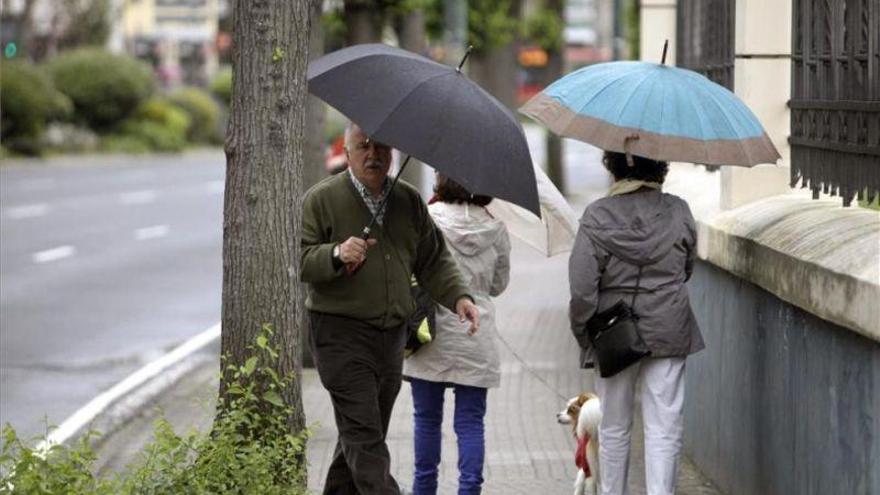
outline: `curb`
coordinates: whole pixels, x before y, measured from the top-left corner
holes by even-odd
[[[219,353],[220,323],[217,323],[181,344],[166,354],[142,367],[109,389],[95,397],[50,432],[46,439],[40,442],[35,449],[39,452],[46,452],[53,446],[67,443],[92,429],[99,429],[104,436],[109,435],[133,417],[147,404],[167,390],[191,370],[210,359],[215,359]],[[211,347],[216,347],[218,352],[204,352]]]

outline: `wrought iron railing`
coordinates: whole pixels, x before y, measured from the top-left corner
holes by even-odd
[[[696,71],[731,90],[734,86],[734,40],[735,0],[677,0],[677,44],[676,65]]]
[[[791,123],[791,183],[793,187],[799,182],[813,191],[814,199],[822,192],[842,197],[845,206],[849,206],[854,198],[872,200],[880,194],[880,4],[875,0],[793,0],[792,76]]]

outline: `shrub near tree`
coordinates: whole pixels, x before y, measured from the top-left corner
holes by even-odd
[[[305,453],[308,431],[291,432],[287,418],[293,412],[282,399],[288,388],[295,386],[291,376],[281,377],[275,371],[280,352],[269,343],[274,331],[270,325],[263,325],[254,342],[247,349],[249,358],[237,367],[224,358],[227,391],[210,433],[191,432],[180,436],[164,418],[157,422],[151,443],[144,448],[140,460],[121,473],[107,476],[94,475],[94,464],[97,457],[89,436],[82,438],[72,446],[56,445],[45,451],[37,451],[19,438],[10,426],[4,427],[0,444],[0,494],[55,495],[173,495],[182,494],[205,495],[246,494],[275,495],[305,495],[306,474]]]
[[[38,68],[25,62],[5,61],[0,72],[0,121],[2,125],[2,139],[4,146],[14,151],[27,154],[38,154],[41,148],[41,138],[47,123],[52,120],[65,118],[71,113],[71,101],[56,90],[48,76]]]
[[[190,122],[186,135],[189,141],[195,143],[219,143],[221,138],[218,134],[220,114],[220,110],[217,104],[207,92],[197,88],[190,87],[178,90],[170,95],[169,100],[181,109],[188,115]]]
[[[153,92],[153,76],[149,66],[129,56],[115,55],[99,48],[82,48],[63,53],[48,63],[48,70],[56,87],[72,101],[74,110],[74,118],[99,132],[109,130],[130,116]]]

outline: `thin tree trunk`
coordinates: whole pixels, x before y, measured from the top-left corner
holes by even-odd
[[[282,377],[299,375],[301,355],[297,308],[299,264],[299,216],[301,205],[306,83],[305,79],[309,37],[309,7],[307,3],[282,0],[235,0],[233,8],[234,39],[233,50],[234,81],[230,121],[225,147],[227,162],[224,213],[222,327],[221,349],[232,365],[243,365],[262,325],[270,324],[276,329],[272,344],[281,350],[276,369]],[[302,430],[304,422],[300,384],[295,382],[283,392],[283,400],[294,411],[288,419],[293,432]],[[225,398],[226,388],[221,384],[220,397]]]
[[[366,43],[375,43],[381,41],[382,30],[384,22],[384,15],[383,10],[376,0],[344,0],[344,17],[346,24],[346,45],[350,46],[352,45]]]
[[[419,54],[425,54],[427,43],[424,13],[421,9],[414,9],[398,16],[395,20],[395,28],[398,38],[399,46],[404,49]],[[423,178],[427,172],[426,166],[421,162],[412,158],[400,178],[422,191]]]
[[[474,52],[468,62],[468,75],[507,107],[514,111],[517,107],[517,75],[519,68],[517,57],[517,36],[515,35],[513,41],[507,45],[491,48],[478,52]],[[508,12],[510,17],[520,20],[522,13],[522,0],[512,0]]]
[[[306,136],[303,170],[303,192],[327,176],[324,153],[324,126],[326,115],[326,108],[324,103],[315,96],[309,95],[307,99]],[[324,45],[323,30],[321,26],[322,0],[310,0],[310,21],[309,60],[313,60],[321,56],[324,52]],[[301,329],[305,330],[307,322],[305,315],[305,284],[300,283],[300,290],[297,300],[297,311],[300,316],[299,323]],[[302,366],[307,367],[314,367],[314,362],[310,349],[307,331],[301,331],[303,348],[302,355]]]
[[[546,131],[546,160],[548,176],[560,191],[565,194],[565,186],[563,144],[562,139],[554,133]],[[548,50],[548,64],[545,71],[546,77],[544,85],[548,85],[561,77],[564,72],[564,60],[563,55],[564,47],[560,40],[560,44]],[[560,20],[564,20],[564,0],[546,0],[546,7],[554,12]]]

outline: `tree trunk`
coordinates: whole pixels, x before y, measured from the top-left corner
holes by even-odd
[[[307,99],[306,136],[303,170],[303,192],[327,176],[325,165],[324,146],[324,126],[326,114],[325,104],[315,96],[309,95]],[[322,0],[310,0],[310,23],[309,60],[313,60],[324,54],[323,30],[321,26]],[[300,316],[299,323],[301,329],[305,329],[307,322],[305,315],[305,284],[301,283],[297,300],[297,311]],[[302,331],[301,335],[303,347],[302,356],[302,366],[307,367],[314,367],[314,362],[310,349],[307,331]]]
[[[222,351],[232,365],[242,366],[251,354],[247,347],[253,345],[262,325],[271,324],[276,330],[271,344],[281,351],[276,366],[281,377],[299,376],[301,355],[297,308],[300,240],[299,219],[301,205],[306,83],[305,79],[309,37],[309,12],[307,3],[281,0],[235,0],[233,7],[234,38],[233,49],[233,91],[230,121],[225,148],[227,160],[223,244]],[[295,381],[283,391],[283,400],[293,411],[288,420],[293,432],[301,431],[304,423],[300,384]],[[227,396],[221,380],[221,400]]]
[[[419,54],[425,54],[427,46],[424,12],[420,9],[414,9],[402,14],[398,15],[394,22],[400,48]],[[424,193],[422,185],[425,175],[428,171],[423,163],[412,158],[400,178],[414,186],[420,191]]]
[[[560,191],[565,194],[564,160],[562,139],[554,133],[546,131],[546,160],[548,176]],[[564,46],[562,42],[557,46],[548,50],[548,62],[545,73],[547,78],[543,81],[545,87],[561,77],[564,72]],[[554,12],[560,21],[564,21],[564,10],[565,4],[564,0],[546,0],[546,7]]]
[[[344,0],[344,17],[346,24],[346,43],[348,46],[365,43],[376,43],[381,41],[382,30],[384,22],[384,13],[382,7],[374,0]]]
[[[517,56],[517,35],[512,42],[502,46],[495,47],[473,52],[467,63],[469,67],[467,71],[468,75],[502,103],[515,112],[518,106],[517,97],[518,74],[519,68]],[[522,0],[514,0],[510,2],[509,17],[520,20],[522,13]]]
[[[493,48],[485,51],[472,53],[467,62],[468,68],[467,72],[470,77],[492,95],[511,110],[515,111],[517,107],[517,74],[518,68],[515,43],[509,45]]]

